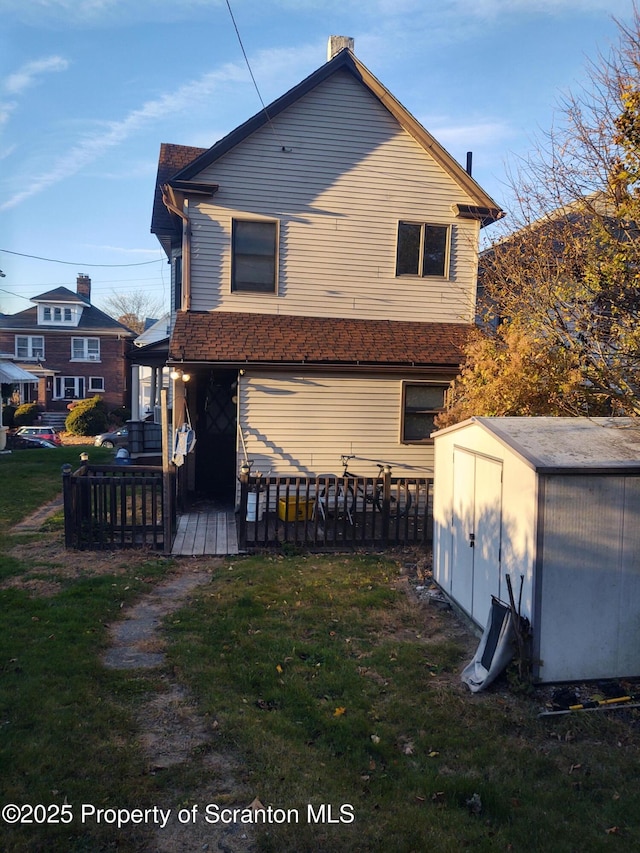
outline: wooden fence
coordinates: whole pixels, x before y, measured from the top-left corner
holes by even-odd
[[[320,550],[338,549],[346,547],[384,547],[407,544],[431,543],[433,536],[433,477],[394,478],[387,472],[377,478],[325,476],[315,477],[256,477],[245,473],[241,474],[240,505],[238,516],[238,541],[241,550],[252,550],[285,544]]]
[[[65,547],[83,550],[96,550],[145,546],[169,553],[176,525],[173,473],[163,473],[163,467],[126,465],[93,465],[86,463],[76,471],[63,470]]]

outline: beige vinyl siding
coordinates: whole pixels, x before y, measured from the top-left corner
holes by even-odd
[[[423,476],[433,474],[433,447],[428,445],[404,445],[400,443],[400,431],[402,396],[402,376],[379,378],[359,375],[277,374],[248,370],[239,380],[239,421],[248,457],[254,461],[254,469],[275,474],[308,476],[326,473],[341,473],[340,454],[354,454],[357,458],[349,465],[353,473],[370,476],[378,473],[376,462],[390,463],[394,476]],[[242,443],[239,438],[239,451],[242,455]]]
[[[334,75],[275,119],[274,126],[266,125],[202,173],[199,178],[219,183],[220,188],[212,202],[192,202],[190,208],[192,227],[192,310],[223,310],[308,315],[455,322],[474,320],[478,223],[454,218],[450,205],[474,203],[365,88],[345,72]],[[234,216],[277,219],[280,223],[280,245],[278,295],[230,293],[230,253],[231,223]],[[395,277],[397,225],[400,219],[451,226],[450,279]]]

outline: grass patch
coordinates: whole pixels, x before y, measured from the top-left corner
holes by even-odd
[[[163,561],[150,561],[144,568],[145,583],[132,573],[76,579],[66,584],[57,595],[42,598],[30,597],[20,589],[0,589],[2,624],[0,635],[0,754],[2,803],[73,805],[76,811],[82,802],[105,807],[132,803],[151,806],[158,802],[159,792],[155,779],[148,774],[142,751],[137,745],[137,732],[132,711],[141,694],[151,688],[103,668],[99,657],[107,641],[106,624],[118,618],[122,608],[148,586],[148,578],[164,576],[168,565]],[[93,825],[81,826],[76,818],[71,826],[9,826],[0,823],[0,849],[9,853],[21,851],[96,851],[116,849],[114,827]],[[135,829],[117,847],[126,850],[141,849],[146,834]]]
[[[62,478],[61,469],[63,464],[71,464],[75,470],[80,464],[79,456],[82,449],[88,449],[76,446],[64,446],[53,449],[17,450],[9,454],[0,456],[0,479],[3,485],[0,491],[0,533],[5,532],[18,522],[44,504],[54,499],[62,490]],[[108,449],[89,447],[90,461],[97,463],[110,463],[113,459],[113,452]]]
[[[633,792],[639,776],[637,750],[640,740],[633,722],[602,714],[541,722],[536,717],[537,706],[507,694],[472,697],[451,673],[463,663],[463,649],[454,639],[429,640],[429,619],[453,623],[453,614],[423,614],[397,586],[397,566],[377,557],[264,557],[235,561],[171,625],[171,659],[181,679],[189,684],[204,711],[217,720],[219,737],[245,758],[254,791],[264,805],[295,811],[300,823],[265,826],[260,835],[261,851],[415,851],[503,850],[603,851],[630,844],[640,833],[640,811]],[[310,805],[317,816],[324,803],[324,822],[308,823]]]

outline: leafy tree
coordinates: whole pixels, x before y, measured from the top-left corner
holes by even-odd
[[[636,9],[631,27],[620,26],[620,42],[608,55],[589,65],[588,85],[577,95],[568,95],[560,106],[556,125],[539,140],[534,151],[508,178],[516,201],[509,217],[511,232],[503,231],[481,257],[482,312],[487,323],[483,338],[472,338],[463,371],[454,388],[455,406],[438,423],[474,414],[640,414],[640,17]]]
[[[114,293],[103,301],[103,308],[108,314],[138,334],[143,332],[146,318],[159,318],[164,312],[162,302],[146,292]]]

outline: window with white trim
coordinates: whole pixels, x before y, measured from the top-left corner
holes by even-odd
[[[104,392],[105,388],[104,377],[95,377],[93,376],[89,378],[89,392]]]
[[[238,220],[232,221],[232,249],[231,288],[232,292],[249,292],[276,293],[277,245],[278,223],[274,221]]]
[[[435,417],[443,410],[445,403],[445,396],[450,384],[424,383],[413,383],[403,382],[401,439],[403,443],[432,443],[431,434],[435,429],[434,422]]]
[[[85,338],[75,337],[71,339],[71,359],[78,361],[100,361],[100,338]]]
[[[65,376],[56,376],[54,379],[54,399],[83,399],[85,396],[85,377]]]
[[[72,313],[72,309],[68,307],[53,306],[42,306],[42,322],[51,323],[71,323],[73,319]]]
[[[396,276],[441,277],[448,278],[449,270],[449,258],[450,228],[447,226],[401,221],[398,226],[397,254],[396,263]]]
[[[44,359],[44,336],[15,336],[15,350],[16,358],[27,360]]]

